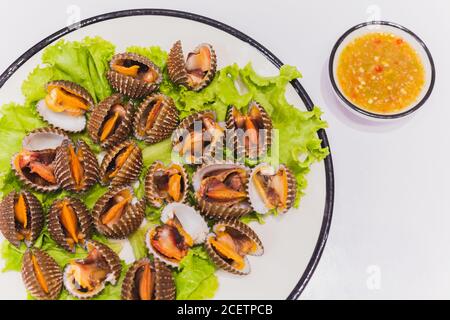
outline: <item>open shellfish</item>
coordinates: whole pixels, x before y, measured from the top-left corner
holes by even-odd
[[[118,186],[128,184],[138,179],[140,173],[142,168],[142,151],[133,140],[127,140],[111,148],[104,157],[100,166],[100,175],[101,183],[105,185],[109,183],[113,186]]]
[[[250,265],[246,255],[253,255],[257,256],[262,255],[264,251],[262,243],[256,233],[247,225],[237,220],[223,220],[216,223],[213,227],[213,232],[208,235],[205,248],[215,264],[219,267],[231,273],[242,275],[250,274]]]
[[[112,87],[117,91],[131,98],[138,98],[146,96],[158,89],[159,86],[162,80],[162,75],[160,69],[151,61],[147,58],[139,54],[126,52],[126,53],[117,54],[113,56],[110,62],[110,69],[106,75]]]
[[[177,41],[170,50],[167,62],[167,67],[170,80],[176,84],[180,84],[194,91],[198,91],[204,88],[213,80],[216,70],[217,64],[217,60],[215,52],[213,48],[210,44],[204,43],[199,45],[191,52],[187,56],[185,61],[181,41]]]
[[[153,228],[148,231],[146,237],[146,244],[150,253],[167,264],[176,267],[179,263],[187,254],[190,248],[196,244],[199,244],[204,242],[208,233],[208,227],[202,216],[191,207],[184,204],[174,202],[167,205],[163,210],[161,216],[162,225]]]
[[[106,245],[93,240],[86,241],[86,247],[88,254],[87,258],[73,260],[67,264],[64,270],[63,278],[64,286],[70,294],[78,298],[83,299],[91,298],[98,294],[104,289],[106,284],[116,285],[121,273],[122,267],[120,259],[116,253]]]
[[[155,207],[161,207],[164,203],[177,202],[184,202],[187,196],[188,184],[188,177],[185,170],[181,164],[173,163],[166,167],[162,162],[156,161],[150,166],[145,179],[145,196],[148,203]]]
[[[45,252],[36,248],[26,250],[24,257],[23,255],[21,274],[22,272],[22,278],[26,288],[34,298],[44,300],[53,300],[57,298],[62,288],[62,272],[56,261],[49,255]]]
[[[88,133],[94,142],[101,145],[103,148],[107,148],[116,145],[126,139],[131,130],[132,112],[133,107],[131,102],[125,102],[123,94],[116,93],[108,97],[99,103],[93,110],[87,125],[87,129]]]
[[[55,174],[55,164],[56,150],[68,136],[61,129],[47,128],[39,128],[29,133],[23,140],[21,151],[13,155],[11,163],[13,170],[18,178],[26,185],[37,191],[43,192],[56,191],[59,187]]]
[[[158,93],[146,98],[140,105],[134,118],[134,133],[137,138],[151,144],[155,143],[170,137],[173,131],[176,127],[178,123],[178,112],[172,99],[165,95]]]
[[[139,201],[134,197],[132,188],[126,186],[111,189],[98,199],[92,211],[94,222],[97,230],[102,234],[110,238],[125,238],[138,229],[142,222],[144,217],[144,210],[145,210],[143,201]]]
[[[58,183],[63,189],[75,192],[81,192],[85,191],[94,185],[99,180],[99,166],[96,157],[87,144],[81,139],[75,144],[68,140],[65,140],[57,150],[55,160],[55,168],[54,172]]]
[[[24,241],[27,246],[31,246],[41,233],[44,223],[44,216],[41,204],[37,198],[30,192],[24,190],[20,192],[13,191],[4,198],[0,204],[0,230],[6,239],[14,245],[19,248],[21,241]]]
[[[87,90],[73,82],[62,80],[52,81],[46,84],[46,88],[47,94],[45,98],[38,102],[36,106],[38,112],[43,119],[53,126],[71,132],[78,132],[83,130],[86,125],[86,120],[85,113],[89,111],[94,105],[94,100]]]
[[[92,218],[85,205],[78,198],[67,197],[63,199],[54,201],[49,209],[48,218],[48,230],[52,238],[61,246],[68,251],[74,252],[77,244],[83,245],[85,241],[91,237],[92,231]]]
[[[239,154],[241,150],[245,152],[245,156],[252,158],[261,157],[266,153],[272,142],[272,122],[269,116],[263,107],[258,103],[253,101],[248,106],[246,114],[241,113],[237,108],[233,106],[229,108],[227,115],[227,128],[233,130],[235,137],[236,150],[238,153],[238,158],[241,158],[244,154]]]
[[[266,163],[262,163],[252,170],[250,180],[248,186],[249,198],[252,206],[255,211],[263,214],[268,212],[270,210],[276,210],[281,213],[285,212],[291,208],[294,204],[297,192],[297,183],[295,178],[290,169],[283,165],[280,165],[277,169]]]
[[[222,155],[224,137],[225,133],[225,128],[220,125],[216,120],[215,112],[211,111],[204,111],[190,115],[185,118],[180,124],[174,132],[172,140],[173,150],[178,153],[187,164],[200,164],[203,162],[212,162],[215,157]]]
[[[195,172],[192,181],[196,199],[201,213],[213,218],[228,218],[232,217],[237,218],[249,213],[252,211],[251,207],[248,201],[247,185],[248,181],[248,170],[244,165],[229,163],[218,163],[216,164],[204,165]]]
[[[122,286],[122,293],[121,295],[123,300],[171,300],[175,299],[176,291],[174,280],[171,270],[163,263],[157,259],[153,259],[153,261],[147,258],[143,258],[133,263],[126,273]]]

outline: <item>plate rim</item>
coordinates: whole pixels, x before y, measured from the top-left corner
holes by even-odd
[[[268,49],[254,39],[240,31],[228,25],[211,18],[189,12],[169,9],[151,8],[144,8],[140,9],[132,9],[116,11],[100,14],[80,21],[59,30],[43,39],[30,48],[12,63],[0,76],[0,89],[13,74],[26,62],[37,53],[58,39],[76,30],[96,23],[123,17],[138,16],[164,16],[180,18],[199,22],[210,26],[225,32],[245,42],[255,48],[261,53],[275,66],[279,69],[284,63]],[[331,151],[326,133],[324,129],[320,129],[317,134],[322,141],[322,147],[329,147],[329,154],[324,160],[326,187],[325,206],[319,235],[312,255],[304,271],[299,280],[287,298],[287,300],[294,300],[299,298],[312,276],[317,266],[323,252],[328,236],[330,229],[334,204],[334,172]],[[297,79],[290,82],[293,87],[309,111],[313,110],[314,104],[306,91]]]

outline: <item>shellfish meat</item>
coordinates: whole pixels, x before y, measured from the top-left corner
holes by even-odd
[[[46,89],[47,93],[46,97],[37,103],[37,111],[43,119],[53,126],[70,132],[80,132],[85,128],[86,122],[85,113],[89,111],[94,105],[94,100],[87,90],[73,82],[62,80],[52,81],[46,84]]]
[[[117,54],[113,56],[110,62],[110,69],[107,73],[107,78],[114,89],[119,92],[131,98],[140,98],[148,95],[154,91],[157,90],[162,80],[162,74],[160,69],[151,61],[147,58],[139,54],[126,52],[126,53]]]
[[[217,62],[216,54],[213,48],[210,44],[204,43],[200,44],[191,52],[187,56],[185,61],[181,41],[177,41],[170,50],[167,62],[167,67],[170,80],[173,82],[184,86],[191,90],[199,91],[207,86],[213,79],[216,72]]]
[[[29,247],[33,244],[40,234],[44,225],[44,213],[40,202],[32,193],[23,190],[19,192],[12,191],[4,198],[0,204],[0,230],[6,239],[14,245],[14,246],[19,247],[22,240]]]

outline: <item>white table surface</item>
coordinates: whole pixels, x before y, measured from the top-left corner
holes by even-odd
[[[449,139],[450,135],[450,2],[445,0],[413,0],[389,1],[385,0],[241,1],[147,1],[140,0],[102,1],[42,0],[38,1],[4,0],[0,2],[0,70],[2,71],[21,54],[46,36],[74,21],[70,16],[79,12],[81,20],[98,14],[116,10],[147,7],[177,9],[201,14],[233,26],[257,40],[267,47],[285,63],[296,65],[303,73],[302,83],[316,104],[324,110],[324,117],[329,123],[328,136],[331,144],[336,180],[335,208],[329,239],[320,263],[302,298],[307,299],[345,299],[450,298],[450,169]],[[331,89],[326,66],[331,49],[337,38],[352,25],[374,18],[393,21],[412,29],[425,41],[433,55],[437,71],[436,83],[433,94],[424,106],[410,118],[389,123],[375,123],[362,120],[348,113],[336,100]]]

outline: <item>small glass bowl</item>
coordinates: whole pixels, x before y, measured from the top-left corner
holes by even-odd
[[[329,75],[332,86],[340,101],[353,112],[366,118],[377,119],[397,119],[409,115],[421,107],[426,101],[431,94],[434,86],[435,78],[435,66],[430,52],[424,42],[414,33],[408,29],[395,23],[384,21],[372,21],[359,24],[349,29],[338,39],[331,52],[329,62]],[[382,32],[391,33],[400,37],[407,41],[415,50],[421,59],[425,72],[425,82],[421,92],[415,102],[400,111],[393,113],[377,113],[370,111],[358,106],[350,101],[342,91],[339,84],[336,80],[336,75],[338,59],[343,49],[355,38],[373,32]]]

